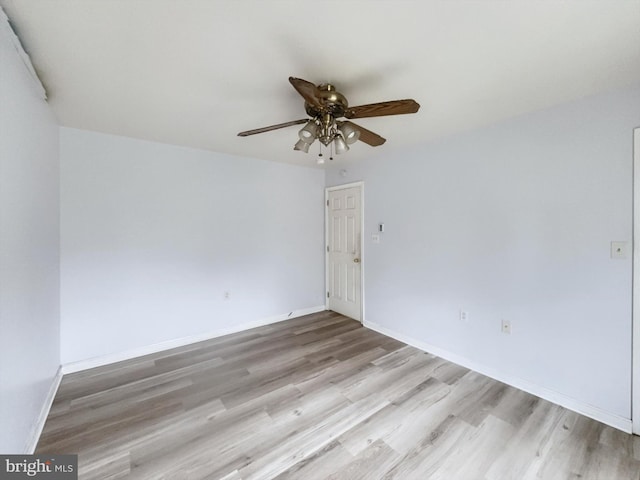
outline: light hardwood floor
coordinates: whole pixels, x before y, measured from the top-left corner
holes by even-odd
[[[36,453],[78,453],[80,479],[332,479],[553,480],[584,479],[617,480],[640,479],[640,437],[634,437],[362,327],[359,323],[331,312],[324,312],[136,359],[65,376],[47,421]]]

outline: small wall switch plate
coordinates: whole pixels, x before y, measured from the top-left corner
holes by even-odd
[[[378,231],[381,233],[384,233],[384,223],[379,223],[378,227]]]
[[[371,237],[374,244],[379,244],[380,242],[380,235],[374,234],[372,234],[372,237]]]
[[[511,322],[508,320],[504,320],[503,318],[501,325],[501,329],[502,333],[507,334],[511,334]]]
[[[624,241],[611,241],[611,250],[610,254],[612,259],[626,259],[627,257],[628,243]]]

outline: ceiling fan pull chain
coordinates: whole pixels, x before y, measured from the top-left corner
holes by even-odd
[[[323,165],[325,162],[322,152],[322,143],[319,143],[319,154],[317,160],[317,164],[319,165]]]

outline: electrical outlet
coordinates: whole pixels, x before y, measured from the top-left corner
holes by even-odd
[[[224,294],[224,299],[225,301],[230,300],[230,293],[229,291],[225,291]]]
[[[469,318],[469,313],[466,311],[462,309],[459,311],[459,315],[460,321],[464,322],[468,322]]]
[[[504,320],[503,318],[501,325],[501,329],[502,333],[507,334],[511,334],[511,322],[508,320]]]

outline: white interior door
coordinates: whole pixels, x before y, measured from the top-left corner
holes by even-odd
[[[362,185],[341,188],[328,189],[327,220],[327,297],[327,308],[361,322],[362,283],[361,276],[362,269],[361,256],[362,192]]]
[[[633,246],[633,318],[632,363],[632,429],[635,434],[640,435],[640,128],[635,128],[634,133],[634,219],[633,235],[634,237]]]

